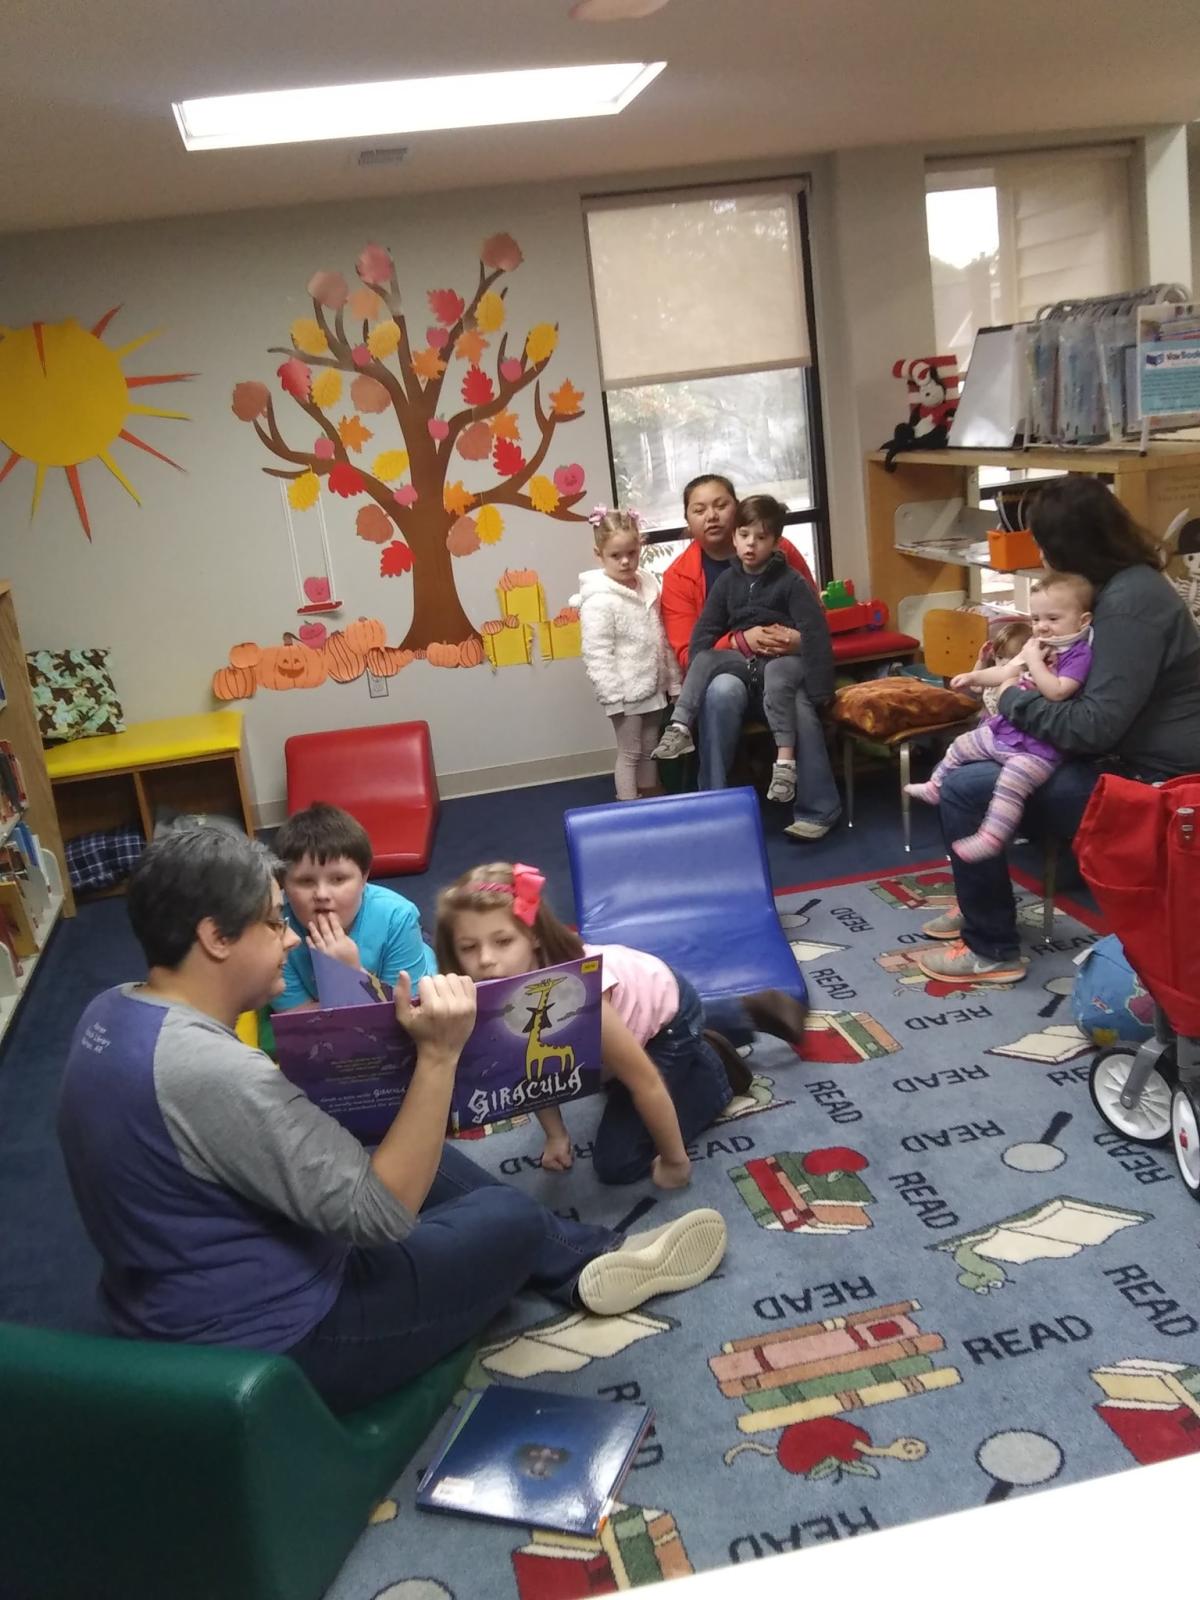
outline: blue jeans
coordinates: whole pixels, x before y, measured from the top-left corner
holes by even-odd
[[[963,938],[970,949],[987,959],[1010,960],[1019,955],[1015,897],[1005,853],[969,864],[950,852],[959,908],[963,918]],[[1102,768],[1090,761],[1067,760],[1026,800],[1023,827],[1035,837],[1073,838]],[[941,787],[940,818],[947,846],[978,831],[1001,769],[995,762],[975,762],[948,772]]]
[[[415,1231],[397,1243],[351,1249],[338,1298],[323,1319],[288,1352],[334,1411],[350,1411],[385,1396],[482,1330],[526,1284],[570,1306],[579,1274],[591,1259],[616,1247],[620,1238],[609,1229],[561,1218],[525,1194],[493,1178],[448,1144]]]
[[[737,749],[743,723],[752,707],[748,685],[727,673],[714,679],[706,692],[699,724],[700,759],[698,784],[701,789],[724,789]],[[795,695],[797,786],[793,814],[795,820],[831,824],[840,815],[841,801],[830,763],[819,713],[803,689]]]
[[[721,1033],[735,1048],[751,1043],[754,1031],[741,1001],[736,998],[702,1002],[689,981],[675,972],[680,994],[680,1006],[674,1018],[645,1044],[646,1052],[657,1066],[674,1104],[685,1146],[718,1117],[733,1096],[725,1067],[702,1035],[706,1027]],[[630,1184],[648,1176],[658,1151],[625,1086],[616,1080],[605,1086],[606,1104],[593,1143],[593,1166],[598,1181],[608,1184]]]

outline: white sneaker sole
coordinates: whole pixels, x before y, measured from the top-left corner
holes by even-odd
[[[578,1297],[589,1310],[600,1315],[618,1315],[632,1310],[653,1296],[691,1289],[705,1280],[715,1271],[725,1253],[727,1234],[724,1218],[716,1211],[708,1208],[691,1211],[663,1229],[640,1248],[628,1246],[597,1257],[585,1266],[578,1282]]]

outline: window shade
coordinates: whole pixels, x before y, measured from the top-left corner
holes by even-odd
[[[1040,307],[1067,298],[1074,299],[1119,292],[1132,287],[1128,161],[1117,158],[1075,162],[999,165],[997,171],[1002,237],[1007,219],[1012,249],[1014,313],[1017,320],[1030,320]]]
[[[587,224],[603,385],[607,389],[807,364],[809,347],[797,200],[793,193],[728,193],[636,204],[599,204],[588,209]]]

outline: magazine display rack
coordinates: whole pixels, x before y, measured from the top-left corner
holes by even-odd
[[[0,581],[0,739],[11,751],[24,799],[0,819],[0,892],[8,885],[9,910],[4,919],[5,936],[0,938],[0,1038],[5,1032],[30,981],[59,916],[75,914],[74,900],[62,872],[63,848],[17,621],[11,585]],[[18,955],[13,947],[18,943],[30,953]]]

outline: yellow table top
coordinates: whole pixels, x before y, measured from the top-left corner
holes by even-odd
[[[121,733],[79,739],[45,750],[47,772],[52,780],[130,769],[235,752],[241,749],[243,714],[237,711],[222,711],[132,724]]]

